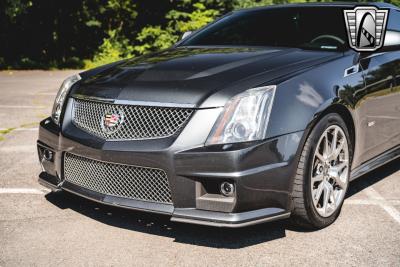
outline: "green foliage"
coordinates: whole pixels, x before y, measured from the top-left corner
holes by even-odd
[[[236,0],[234,4],[234,8],[237,9],[254,7],[259,6],[271,5],[273,4],[273,0],[262,0],[258,1],[252,0]]]
[[[392,4],[400,7],[400,0],[392,0],[387,2],[391,2]]]
[[[199,29],[219,16],[236,9],[267,5],[301,2],[322,1],[326,0],[171,0],[85,0],[77,1],[57,0],[2,0],[0,4],[0,69],[11,68],[20,68],[24,69],[35,68],[90,68],[125,58],[137,56],[151,52],[166,49],[178,41],[181,35],[185,32]],[[400,6],[400,0],[388,0],[394,4]]]
[[[137,45],[133,47],[133,52],[138,55],[147,53],[153,51],[166,49],[176,42],[178,39],[170,29],[162,29],[161,26],[150,26],[143,28],[136,38],[138,43]]]
[[[167,13],[165,17],[168,21],[167,25],[163,27],[159,25],[155,26],[149,26],[142,29],[139,33],[136,39],[139,43],[133,47],[133,54],[139,55],[154,51],[165,49],[169,47],[179,40],[179,38],[184,32],[196,30],[202,27],[215,19],[215,17],[219,15],[219,11],[214,9],[207,9],[203,3],[198,2],[192,5],[193,11],[191,12],[187,12],[179,10],[172,10]]]
[[[184,32],[196,30],[213,21],[220,13],[218,10],[207,8],[205,4],[201,2],[197,2],[189,7],[189,11],[187,11],[189,1],[183,1],[177,10],[171,10],[165,15],[166,25],[151,25],[144,27],[141,31],[137,33],[135,45],[132,45],[126,37],[121,35],[121,29],[113,30],[108,33],[108,37],[104,39],[92,60],[85,60],[85,67],[90,68],[101,65],[128,57],[140,55],[159,50],[167,49],[179,40],[179,38]]]
[[[198,2],[198,3],[193,4],[193,10],[191,13],[187,12],[183,12],[178,10],[173,10],[168,13],[166,17],[169,21],[169,26],[171,30],[178,34],[181,34],[185,32],[190,31],[196,30],[200,28],[214,20],[216,16],[220,14],[218,10],[213,9],[209,9],[202,3]]]
[[[124,42],[120,42],[116,36],[116,29],[108,33],[109,37],[103,39],[103,43],[99,47],[97,51],[92,60],[84,60],[85,68],[92,68],[122,59],[126,50],[123,46]]]
[[[32,6],[32,1],[16,0],[6,0],[6,7],[4,11],[5,14],[10,20],[15,22],[16,17],[26,12],[29,7]]]

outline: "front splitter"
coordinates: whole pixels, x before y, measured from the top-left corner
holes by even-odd
[[[58,185],[53,184],[50,175],[45,175],[42,173],[39,179],[39,183],[53,191],[58,191],[63,190],[90,200],[103,204],[127,209],[162,214],[172,216],[170,221],[178,222],[202,225],[217,227],[236,228],[244,227],[256,224],[274,221],[290,217],[290,212],[284,210],[279,208],[268,208],[238,213],[230,213],[202,210],[191,208],[176,208],[171,204],[155,203],[102,194],[79,186],[69,182],[65,181]]]

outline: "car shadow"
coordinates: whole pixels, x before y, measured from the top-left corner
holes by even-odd
[[[172,238],[176,242],[194,245],[217,248],[236,249],[247,247],[258,244],[286,237],[286,230],[301,232],[310,231],[292,225],[289,220],[285,220],[236,229],[218,228],[196,225],[177,223],[171,222],[168,216],[129,210],[119,208],[100,204],[74,195],[66,192],[50,193],[45,196],[48,201],[61,209],[71,209],[83,215],[105,224],[112,226],[140,232]],[[369,186],[400,170],[400,159],[377,169],[369,174],[359,178],[351,183],[348,198]]]
[[[97,203],[74,195],[66,192],[46,194],[46,199],[51,203],[62,209],[70,209],[90,218],[105,224],[116,227],[156,235],[173,238],[175,242],[209,247],[235,249],[246,247],[273,240],[285,237],[285,231],[290,224],[288,220],[259,225],[243,228],[235,229],[217,228],[205,226],[171,222],[169,216],[122,209]]]
[[[399,158],[388,163],[355,180],[350,183],[350,186],[346,197],[348,198],[354,195],[368,187],[369,187],[389,176],[399,171],[400,171],[400,158]]]

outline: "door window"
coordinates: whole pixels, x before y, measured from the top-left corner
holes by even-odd
[[[400,11],[392,11],[389,15],[388,25],[387,26],[387,30],[390,30],[400,32]]]

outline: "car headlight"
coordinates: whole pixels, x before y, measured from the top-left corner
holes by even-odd
[[[276,86],[266,86],[264,87],[253,88],[235,96],[226,104],[215,124],[205,145],[222,144],[261,140],[266,137],[266,132],[274,98]]]
[[[77,74],[76,74],[64,80],[57,94],[53,105],[52,114],[51,116],[54,122],[59,125],[61,113],[63,108],[66,97],[67,96],[69,91],[72,86],[73,85],[81,79],[81,77]]]

